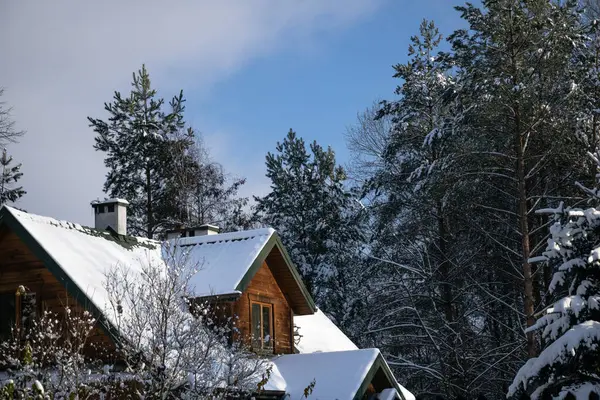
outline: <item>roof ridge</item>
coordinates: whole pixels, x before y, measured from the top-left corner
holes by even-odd
[[[8,212],[18,219],[27,219],[33,223],[45,225],[50,225],[57,228],[76,231],[80,233],[95,237],[101,238],[112,241],[126,247],[134,245],[149,246],[159,246],[164,242],[157,240],[128,235],[115,235],[105,230],[98,229],[73,222],[50,217],[19,210],[9,206],[4,205]]]
[[[176,246],[183,247],[208,244],[213,244],[239,241],[250,240],[260,236],[264,236],[268,237],[272,236],[275,232],[274,228],[269,227],[265,228],[262,228],[223,233],[218,234],[195,236],[191,237],[179,238],[167,240],[167,242],[174,243]]]

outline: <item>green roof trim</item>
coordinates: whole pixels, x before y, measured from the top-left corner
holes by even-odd
[[[0,209],[0,226],[6,226],[14,232],[36,257],[40,259],[44,265],[52,274],[65,288],[70,295],[83,307],[89,311],[100,324],[101,327],[112,340],[117,343],[116,331],[110,322],[89,298],[68,275],[61,267],[5,206]]]
[[[301,277],[297,269],[293,263],[278,234],[274,232],[267,241],[257,256],[248,270],[235,289],[241,292],[244,292],[252,279],[265,261],[273,248],[277,247],[281,254],[286,264],[309,307],[314,312],[318,311],[313,299],[303,282]]]
[[[402,400],[406,400],[403,395],[401,390],[392,372],[380,352],[379,353],[368,372],[366,376],[354,397],[353,400],[361,400],[366,392],[368,388],[368,386],[375,376],[379,369],[383,371],[391,385],[395,389]]]

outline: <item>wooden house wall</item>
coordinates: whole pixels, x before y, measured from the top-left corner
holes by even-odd
[[[244,339],[248,340],[251,336],[251,302],[256,301],[273,305],[274,327],[274,353],[279,354],[288,354],[293,353],[293,336],[292,332],[293,324],[292,310],[284,294],[277,283],[266,261],[257,272],[242,295],[233,305],[233,312],[237,317],[236,325]]]
[[[15,233],[4,227],[0,233],[0,294],[10,293],[14,295],[21,284],[36,293],[37,311],[39,316],[44,310],[64,315],[65,306],[69,306],[74,313],[83,312],[84,308],[68,293],[65,287],[26,246]],[[91,345],[88,350],[88,355],[92,356],[96,355],[94,347],[110,353],[114,348],[114,344],[101,327],[97,326],[88,341]]]

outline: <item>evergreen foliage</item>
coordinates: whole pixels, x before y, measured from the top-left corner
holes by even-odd
[[[591,399],[594,393],[597,399],[600,395],[600,379],[598,372],[600,365],[600,354],[598,346],[600,342],[600,260],[598,256],[600,248],[600,197],[599,180],[595,189],[585,189],[592,207],[588,208],[564,208],[562,204],[555,210],[539,210],[543,213],[554,213],[554,221],[550,229],[550,238],[545,252],[536,260],[544,260],[552,268],[553,276],[549,286],[549,292],[552,302],[543,315],[530,330],[540,332],[543,346],[541,353],[536,357],[532,358],[519,370],[509,391],[509,398],[519,399],[526,394],[530,396],[532,400],[550,398],[559,400],[572,398],[581,399]],[[600,170],[599,152],[593,158]]]
[[[15,187],[16,182],[24,175],[20,170],[22,164],[11,165],[13,160],[12,156],[8,156],[6,148],[4,148],[0,161],[2,168],[2,176],[0,186],[0,205],[10,202],[15,202],[27,193],[21,186]],[[11,117],[11,108],[5,106],[5,102],[0,102],[0,144],[16,143],[17,139],[25,134],[24,131],[15,129],[15,123]],[[0,87],[0,98],[4,93],[4,89]]]
[[[539,341],[530,330],[524,338],[523,329],[535,323],[535,314],[546,306],[546,289],[552,275],[549,266],[532,264],[527,260],[541,252],[546,241],[547,216],[535,214],[536,209],[555,206],[562,200],[575,200],[580,196],[571,183],[576,180],[589,183],[594,173],[580,151],[597,148],[598,138],[597,52],[593,32],[576,1],[550,2],[543,0],[485,0],[479,5],[469,3],[456,8],[469,26],[450,35],[451,51],[440,54],[437,49],[442,39],[433,22],[422,22],[419,35],[411,38],[408,63],[395,66],[395,76],[403,81],[396,89],[397,100],[383,102],[379,117],[391,120],[389,131],[368,170],[371,174],[363,188],[370,216],[368,283],[372,310],[360,344],[380,347],[405,385],[424,398],[439,396],[469,398],[479,393],[491,398],[503,397],[519,366],[539,351]],[[355,159],[373,156],[373,143],[381,143],[381,134],[376,132],[360,146],[351,141]]]
[[[158,98],[156,90],[152,88],[148,72],[144,65],[141,70],[133,74],[132,91],[128,97],[123,97],[120,92],[115,92],[112,103],[105,103],[105,109],[110,115],[107,121],[87,117],[96,134],[94,149],[106,153],[105,165],[109,169],[103,189],[110,197],[127,199],[130,203],[128,210],[128,226],[131,233],[138,236],[143,235],[151,238],[162,228],[167,217],[164,213],[164,204],[166,200],[166,186],[172,178],[170,164],[174,153],[170,152],[172,146],[178,145],[189,146],[189,137],[175,140],[175,136],[184,126],[183,116],[184,108],[183,92],[181,92],[170,101],[168,111],[163,110],[164,99]]]
[[[21,164],[11,165],[13,160],[12,156],[8,156],[6,149],[3,149],[2,155],[0,158],[0,164],[2,167],[2,175],[0,179],[0,205],[10,202],[15,202],[27,192],[20,186],[15,186],[16,182],[21,178],[23,174],[20,170],[21,168]]]
[[[361,227],[357,220],[355,197],[343,187],[346,177],[344,169],[336,163],[334,151],[330,148],[324,149],[316,142],[311,143],[308,150],[303,139],[290,130],[283,142],[277,144],[275,153],[268,153],[266,158],[267,176],[271,181],[271,192],[263,198],[256,198],[256,212],[262,222],[275,228],[281,236],[283,242],[299,270],[306,286],[317,302],[327,312],[335,316],[338,321],[353,314],[349,298],[334,298],[344,293],[344,285],[348,285],[361,275],[353,276],[349,269],[354,265],[348,259],[359,254],[355,246],[362,238]],[[353,298],[357,295],[351,292]]]

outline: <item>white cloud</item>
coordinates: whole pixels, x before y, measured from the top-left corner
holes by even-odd
[[[192,0],[164,1],[144,0],[64,1],[25,1],[4,1],[0,5],[0,85],[6,88],[4,99],[14,107],[14,116],[19,128],[29,131],[20,143],[10,149],[16,160],[23,162],[23,184],[28,193],[18,205],[33,212],[88,224],[93,223],[89,200],[103,195],[101,189],[104,178],[102,155],[93,151],[93,134],[87,123],[86,116],[102,117],[101,103],[109,100],[114,89],[127,90],[132,72],[146,62],[153,79],[164,93],[177,89],[206,91],[215,83],[234,73],[254,58],[275,53],[280,49],[305,44],[316,39],[319,34],[327,30],[339,31],[373,11],[380,2],[375,0],[242,0],[236,1]]]

